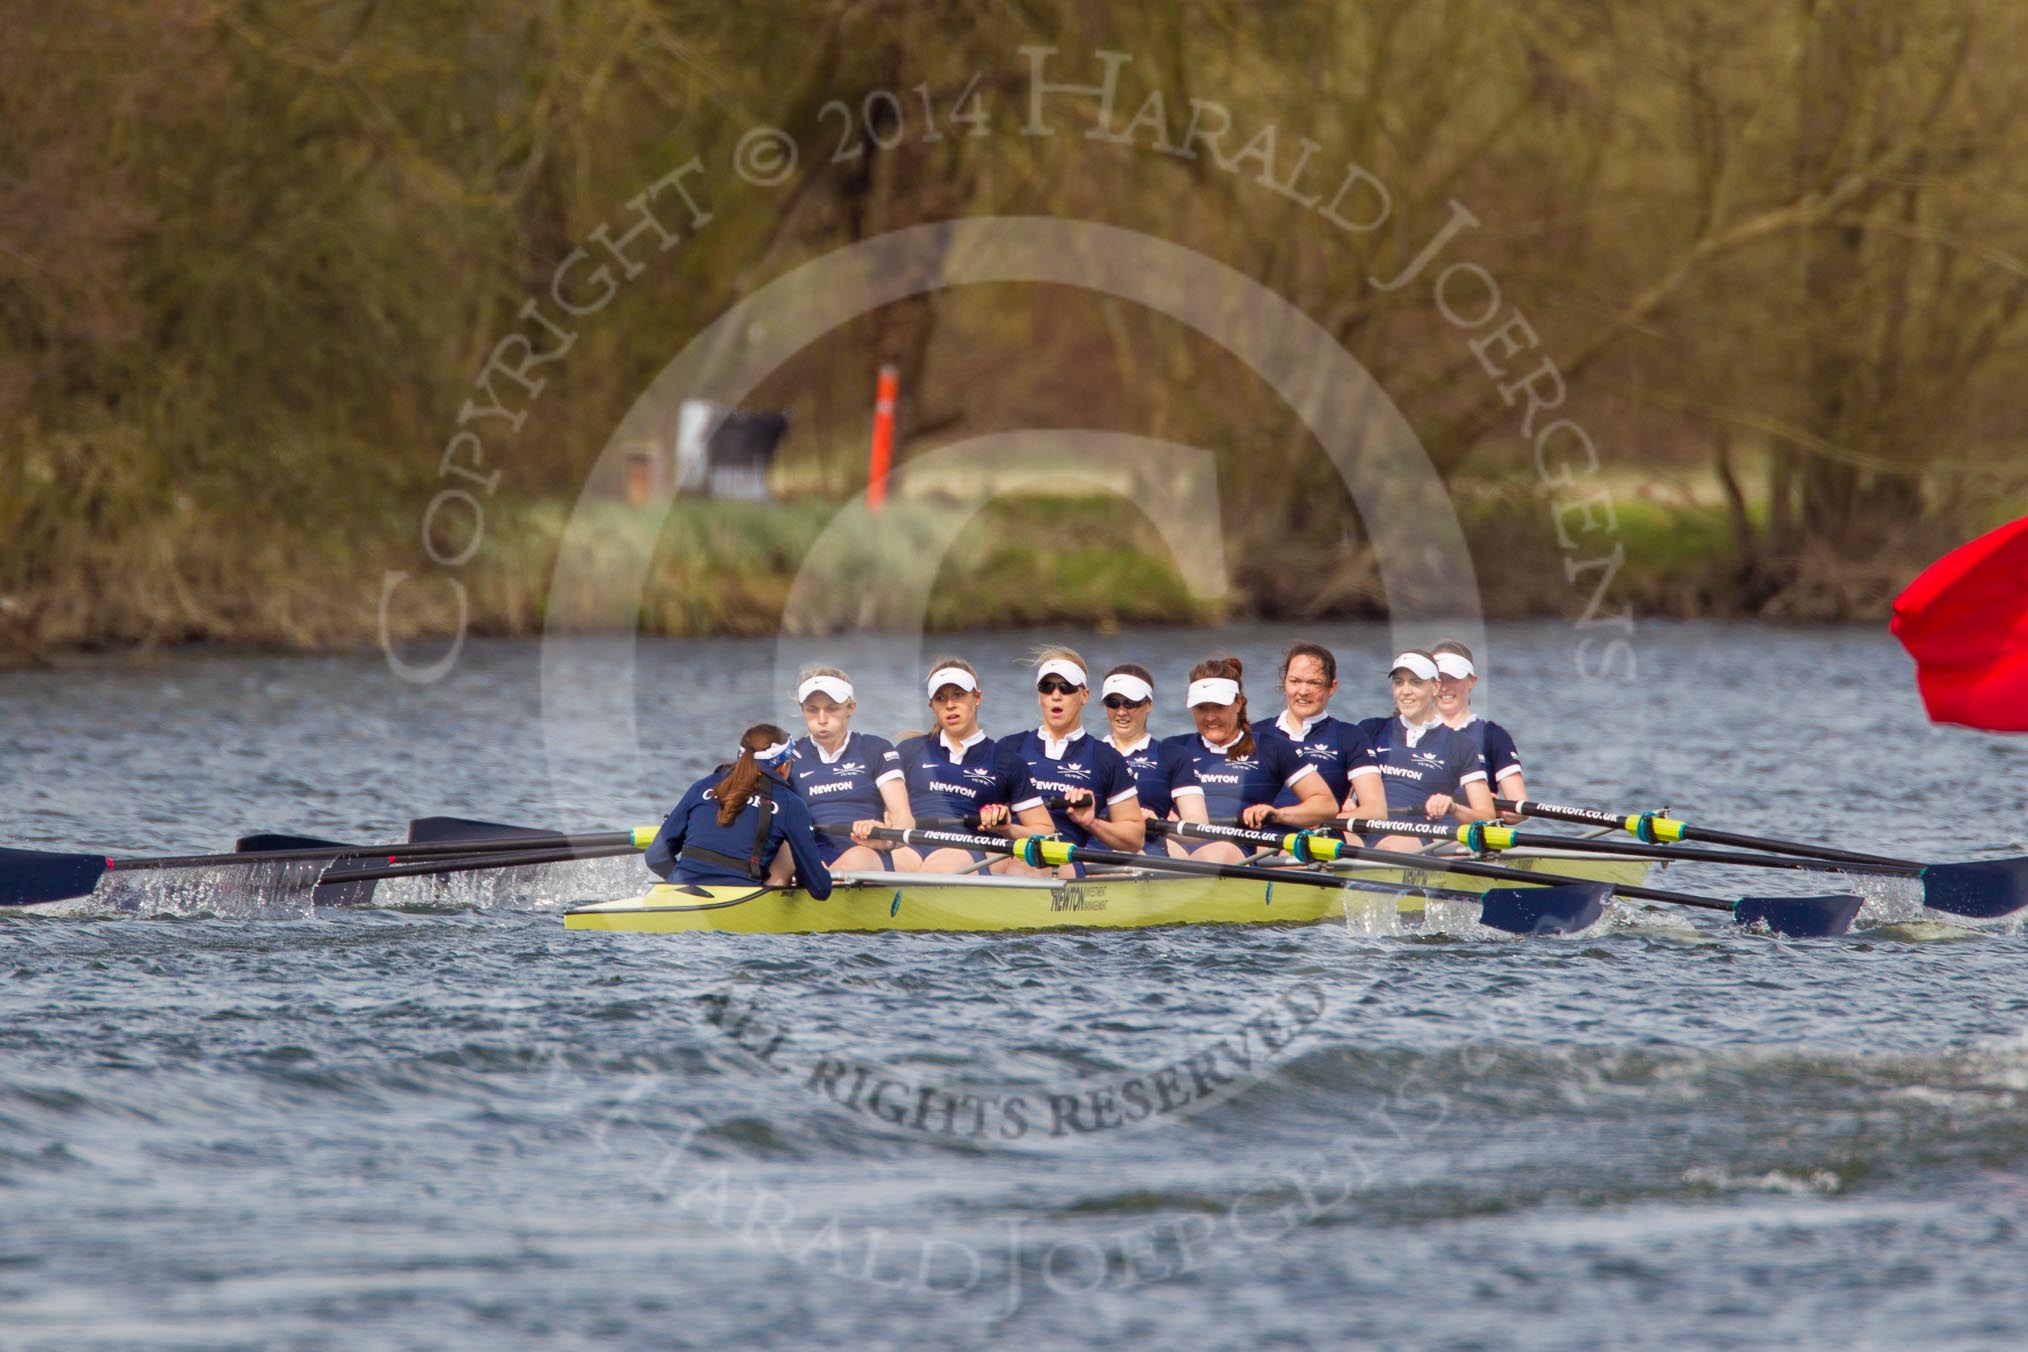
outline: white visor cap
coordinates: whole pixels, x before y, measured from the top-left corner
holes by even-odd
[[[1390,667],[1390,675],[1395,671],[1405,669],[1421,680],[1428,681],[1435,680],[1440,672],[1437,664],[1424,655],[1414,652],[1403,652],[1396,657]]]
[[[961,668],[953,667],[944,667],[931,672],[927,682],[927,697],[934,698],[938,690],[945,686],[955,686],[962,691],[969,692],[977,691],[979,687],[976,678],[970,673]]]
[[[1474,664],[1462,655],[1447,651],[1436,655],[1435,664],[1439,674],[1455,679],[1463,679],[1477,675]]]
[[[772,763],[789,754],[792,749],[792,741],[782,741],[762,750],[754,753],[756,760],[761,763]]]
[[[1137,704],[1152,699],[1152,685],[1129,673],[1115,673],[1104,678],[1101,693],[1102,697],[1118,694]]]
[[[1037,680],[1038,686],[1042,678],[1053,675],[1059,677],[1074,688],[1083,688],[1089,683],[1085,671],[1072,662],[1065,659],[1048,659],[1037,667]]]
[[[1227,678],[1203,678],[1190,683],[1186,693],[1186,707],[1191,708],[1204,704],[1226,706],[1235,703],[1239,699],[1240,687],[1237,681]]]
[[[797,692],[797,704],[805,703],[814,693],[824,693],[839,704],[851,702],[854,697],[854,690],[851,684],[842,678],[826,675],[817,675],[804,680],[799,686]]]

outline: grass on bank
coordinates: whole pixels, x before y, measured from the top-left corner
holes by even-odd
[[[1279,571],[1239,557],[1236,539],[1225,543],[1233,588],[1226,596],[1196,596],[1147,518],[1112,497],[1026,497],[991,502],[953,539],[949,509],[906,500],[855,526],[831,501],[808,497],[772,505],[679,498],[662,510],[588,503],[580,527],[590,584],[585,595],[558,594],[552,575],[573,507],[558,500],[503,500],[489,504],[483,550],[464,568],[441,570],[423,557],[413,511],[389,512],[306,526],[258,513],[225,513],[181,502],[117,535],[80,526],[45,541],[46,551],[0,550],[0,666],[48,661],[64,651],[220,643],[293,650],[372,647],[379,639],[380,598],[390,569],[416,577],[389,613],[389,637],[405,642],[453,633],[459,618],[445,575],[469,587],[469,632],[509,636],[541,634],[553,614],[664,635],[814,633],[872,629],[946,630],[1043,625],[1214,624],[1231,614],[1376,614],[1371,551],[1344,546]],[[1595,574],[1572,579],[1568,565],[1622,550],[1605,602],[1640,615],[1880,622],[1905,581],[1959,538],[1940,526],[1913,527],[1901,546],[1861,563],[1808,558],[1788,590],[1753,607],[1744,604],[1732,525],[1723,506],[1629,492],[1615,494],[1613,525],[1561,548],[1550,503],[1527,485],[1477,485],[1457,495],[1488,617],[1574,616],[1588,604]],[[2028,512],[2028,501],[1988,503],[1986,527]],[[627,583],[627,563],[647,559],[645,582]]]

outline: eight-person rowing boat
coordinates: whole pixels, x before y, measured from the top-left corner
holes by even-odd
[[[851,727],[859,705],[852,680],[838,667],[806,668],[795,692],[806,736],[759,722],[741,734],[734,757],[688,787],[660,827],[573,834],[441,817],[416,821],[405,844],[357,846],[308,837],[248,837],[233,854],[139,859],[0,848],[0,913],[63,912],[89,900],[106,874],[201,868],[307,892],[318,905],[361,905],[381,880],[527,868],[640,852],[661,884],[620,900],[581,904],[565,913],[568,928],[662,931],[988,930],[1306,921],[1465,906],[1465,919],[1514,933],[1577,932],[1599,922],[1608,896],[1729,913],[1735,922],[1798,937],[1844,933],[1862,907],[1859,895],[1711,897],[1648,886],[1653,861],[1910,879],[1930,909],[1983,920],[2028,910],[2028,858],[1925,863],[1689,825],[1662,814],[1561,807],[1530,801],[1513,737],[1471,710],[1478,665],[1461,642],[1401,650],[1389,666],[1390,715],[1347,721],[1328,712],[1339,689],[1336,656],[1317,643],[1291,644],[1280,663],[1281,712],[1251,720],[1239,658],[1213,655],[1189,669],[1182,701],[1194,728],[1161,740],[1149,730],[1157,683],[1145,666],[1120,662],[1100,683],[1107,733],[1095,738],[1082,723],[1091,697],[1090,666],[1068,647],[1041,648],[1033,659],[1038,725],[996,741],[978,724],[985,686],[974,666],[954,656],[932,663],[924,688],[934,729],[889,740]],[[1640,845],[1513,829],[1526,817],[1630,831]]]

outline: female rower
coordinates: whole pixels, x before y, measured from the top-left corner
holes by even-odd
[[[1249,726],[1239,658],[1227,656],[1207,659],[1191,669],[1186,699],[1197,731],[1166,740],[1185,748],[1203,790],[1207,814],[1213,822],[1235,817],[1246,827],[1284,826],[1302,828],[1323,824],[1339,812],[1339,804],[1319,777],[1315,765],[1304,761],[1288,741],[1258,742]],[[1236,845],[1220,840],[1192,852],[1197,858],[1236,863],[1243,855]],[[1275,808],[1274,799],[1285,787],[1293,791],[1297,801],[1287,808]]]
[[[1430,653],[1413,649],[1401,652],[1389,668],[1396,711],[1395,717],[1366,720],[1360,726],[1372,745],[1383,773],[1389,816],[1441,818],[1449,816],[1465,822],[1491,819],[1494,811],[1483,760],[1466,736],[1446,726],[1435,708],[1439,669]],[[1427,843],[1411,836],[1387,836],[1376,842],[1381,848],[1411,850]]]
[[[771,724],[758,724],[742,733],[738,760],[694,782],[665,821],[644,857],[650,870],[669,881],[694,884],[754,883],[785,887],[793,877],[810,896],[821,901],[830,895],[832,880],[818,847],[808,810],[788,778],[791,744],[786,732]]]
[[[1001,741],[1001,752],[1023,762],[1033,791],[1064,803],[1064,807],[1049,807],[1053,830],[1075,845],[1095,844],[1100,848],[1131,853],[1142,851],[1146,838],[1145,820],[1138,803],[1136,778],[1118,751],[1105,742],[1086,735],[1081,719],[1090,696],[1087,663],[1070,648],[1046,647],[1036,653],[1037,697],[1042,722],[1037,729]]]
[[[1049,833],[1052,821],[1018,757],[1002,757],[994,741],[978,727],[978,712],[984,696],[976,672],[969,663],[953,658],[934,662],[927,681],[927,696],[938,730],[905,739],[896,748],[908,787],[911,812],[919,823],[936,820],[947,830],[965,830],[953,820],[976,814],[981,830],[1012,829],[1013,834]],[[919,865],[928,872],[964,872],[989,861],[990,855],[962,848],[948,847],[932,850]],[[1015,863],[1008,858],[995,865],[1004,872]]]
[[[795,785],[809,807],[822,857],[833,870],[887,870],[897,863],[912,868],[916,858],[911,851],[898,860],[891,844],[869,838],[869,828],[883,825],[903,830],[913,826],[900,758],[891,744],[880,737],[852,731],[849,724],[856,709],[853,685],[843,672],[834,667],[820,666],[803,669],[796,694],[809,735],[795,741],[793,752]]]
[[[1147,730],[1154,692],[1152,678],[1145,668],[1130,663],[1117,665],[1103,679],[1101,691],[1110,732],[1106,742],[1122,756],[1136,783],[1138,804],[1145,819],[1207,822],[1204,793],[1187,748],[1174,739],[1156,743]],[[1181,840],[1171,837],[1150,836],[1142,852],[1159,855],[1185,856],[1189,853]]]
[[[1386,815],[1386,801],[1379,764],[1366,737],[1358,726],[1327,714],[1328,703],[1338,689],[1335,656],[1328,648],[1312,642],[1298,641],[1284,650],[1280,676],[1286,708],[1272,720],[1259,720],[1252,726],[1257,739],[1289,741],[1304,761],[1315,766],[1326,787],[1343,806],[1342,815],[1376,819]],[[1298,801],[1293,790],[1285,788],[1275,797],[1275,807],[1291,807]]]
[[[1466,646],[1454,640],[1444,640],[1430,649],[1439,670],[1437,709],[1447,725],[1467,736],[1481,755],[1496,796],[1519,802],[1528,796],[1518,751],[1511,735],[1501,725],[1480,718],[1471,712],[1471,693],[1478,681],[1472,654]],[[1501,819],[1511,824],[1523,820],[1518,813],[1501,813]]]

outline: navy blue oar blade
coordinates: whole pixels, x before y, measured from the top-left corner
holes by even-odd
[[[90,895],[108,867],[105,856],[0,848],[0,908],[40,904]]]
[[[279,833],[258,833],[239,838],[234,845],[235,853],[264,853],[277,851],[328,848],[335,850],[346,850],[358,847],[321,838]]]
[[[235,852],[253,854],[278,851],[293,851],[328,847],[334,850],[355,851],[364,847],[313,837],[280,833],[259,833],[243,837],[235,842]],[[312,903],[319,906],[369,905],[376,894],[377,883],[371,880],[317,885],[312,889]]]
[[[1764,924],[1773,932],[1793,937],[1829,937],[1847,933],[1863,904],[1864,898],[1851,894],[1834,894],[1814,897],[1743,897],[1734,906],[1734,919],[1741,925]]]
[[[428,817],[410,821],[409,844],[501,841],[506,840],[521,841],[561,839],[559,833],[513,825],[450,817]]]
[[[1974,918],[1993,918],[2009,915],[2028,906],[2028,858],[1932,864],[1921,873],[1925,905],[1933,909]]]
[[[1519,935],[1579,932],[1596,924],[1603,914],[1603,905],[1614,889],[1607,883],[1540,887],[1504,887],[1489,889],[1482,897],[1481,924]]]

